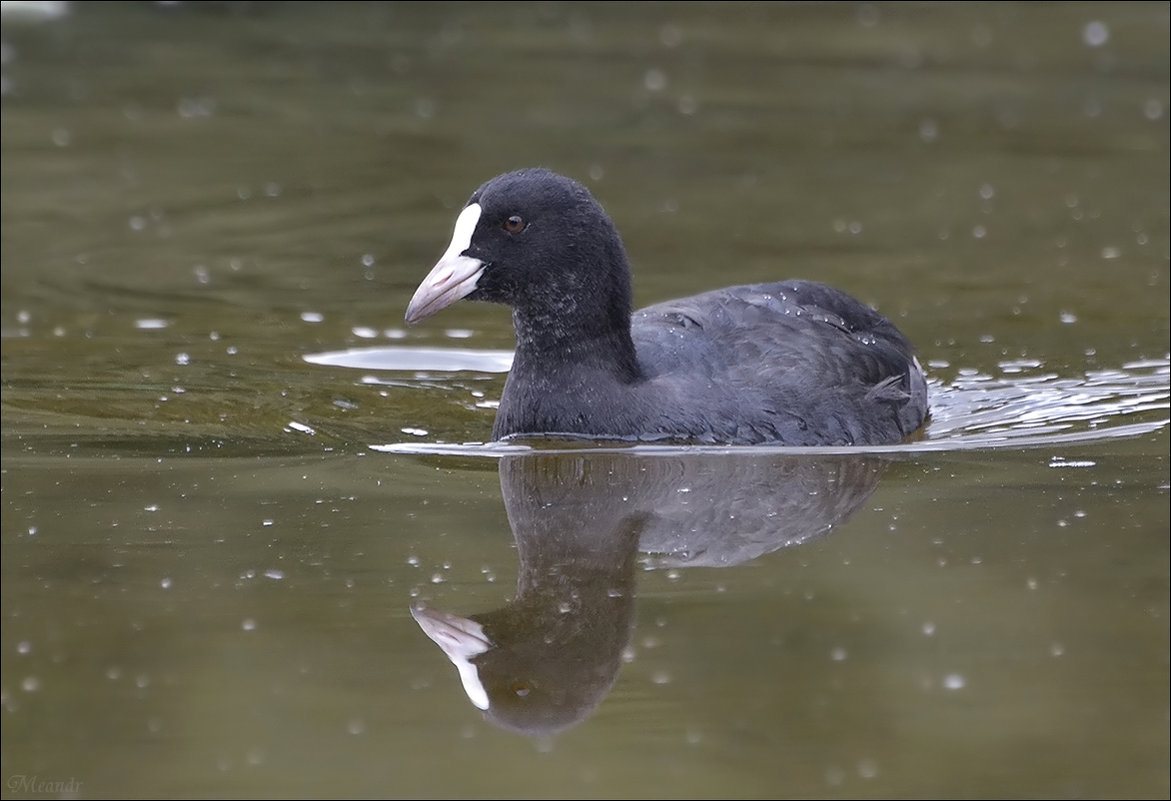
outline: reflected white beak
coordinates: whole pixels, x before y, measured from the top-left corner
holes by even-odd
[[[437,312],[474,291],[484,268],[484,262],[462,254],[470,247],[471,239],[482,212],[480,205],[473,203],[466,207],[457,218],[451,243],[444,254],[420,284],[407,307],[405,321],[412,324]]]
[[[471,662],[472,658],[489,650],[493,645],[484,633],[481,625],[475,621],[416,604],[411,607],[411,614],[429,638],[438,644],[458,671],[466,694],[471,702],[481,710],[488,710],[490,702],[487,692],[479,679],[477,667]]]

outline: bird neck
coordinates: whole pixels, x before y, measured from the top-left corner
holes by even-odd
[[[512,372],[554,381],[563,373],[572,372],[580,377],[583,368],[608,375],[622,383],[632,383],[641,375],[631,334],[629,309],[621,309],[616,315],[611,307],[598,315],[583,316],[546,309],[532,315],[514,309],[514,324],[516,335],[516,349]]]

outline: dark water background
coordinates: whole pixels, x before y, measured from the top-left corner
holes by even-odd
[[[850,797],[1165,797],[1169,794],[1168,496],[1169,16],[1167,3],[759,4],[74,3],[53,20],[4,13],[2,143],[2,744],[3,796]],[[400,323],[410,293],[447,244],[458,207],[486,177],[528,164],[548,166],[587,182],[618,224],[633,260],[639,305],[732,283],[803,277],[837,284],[889,314],[917,344],[932,381],[935,416],[922,441],[880,453],[786,454],[764,451],[483,447],[512,339],[506,310],[463,303],[408,331]],[[470,704],[454,668],[411,617],[413,603],[465,616],[488,611],[530,657],[526,698],[557,688],[556,715],[520,734]]]

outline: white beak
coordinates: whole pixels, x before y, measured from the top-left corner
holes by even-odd
[[[406,310],[405,321],[412,324],[437,312],[474,291],[485,264],[479,260],[462,254],[470,247],[471,239],[482,212],[481,205],[474,203],[467,206],[460,214],[456,222],[451,243],[441,258],[424,279],[415,292]]]

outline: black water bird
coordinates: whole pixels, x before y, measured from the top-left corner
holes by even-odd
[[[873,445],[900,442],[922,426],[928,413],[927,386],[911,344],[886,317],[841,291],[816,282],[798,280],[736,286],[657,304],[632,313],[631,269],[615,226],[584,185],[545,169],[524,169],[495,177],[474,191],[457,220],[450,246],[416,291],[406,311],[406,321],[413,324],[462,298],[501,303],[512,307],[517,347],[493,428],[494,440],[523,435],[559,435],[616,440],[808,446]]]

